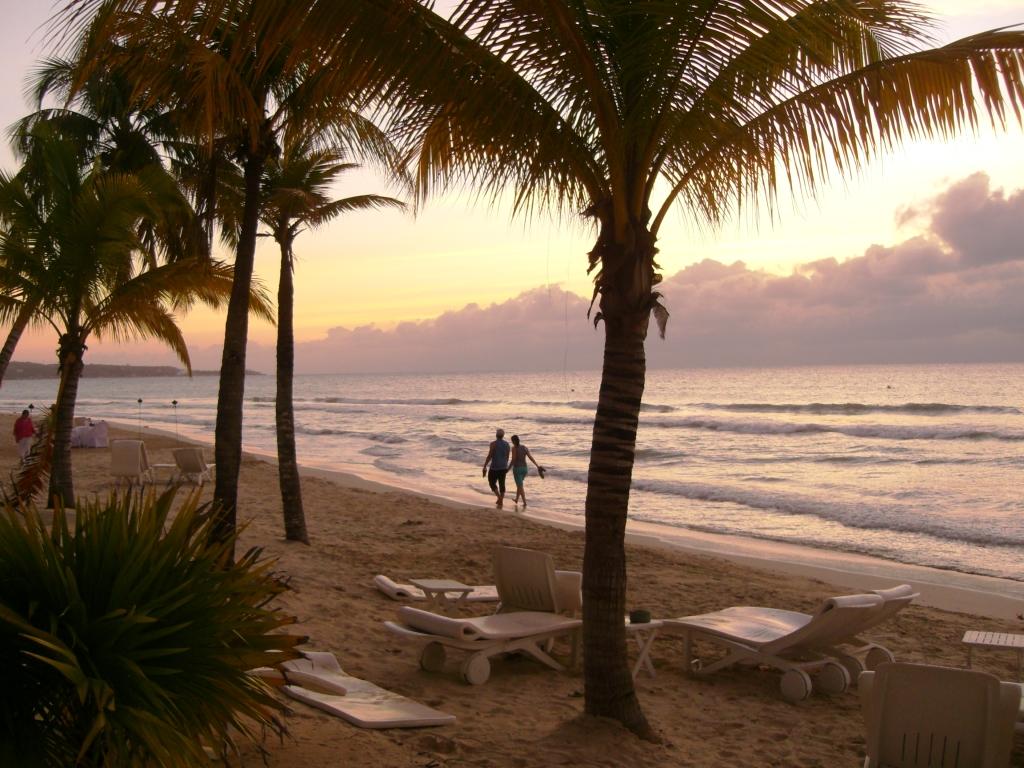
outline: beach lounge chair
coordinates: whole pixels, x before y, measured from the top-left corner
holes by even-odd
[[[913,599],[914,594],[909,587],[902,586],[876,593],[836,597],[826,600],[814,614],[752,606],[734,607],[711,613],[663,620],[663,632],[684,634],[684,662],[692,673],[705,675],[736,664],[766,665],[781,670],[783,674],[780,685],[783,697],[791,701],[804,700],[813,688],[809,672],[817,672],[818,688],[827,694],[844,692],[864,667],[892,660],[892,653],[878,645],[867,643],[859,638],[860,633],[893,615]],[[694,641],[700,639],[724,646],[727,652],[723,658],[706,665],[693,654]],[[853,654],[868,649],[865,663]],[[848,645],[861,646],[855,651],[841,648]]]
[[[994,676],[979,671],[900,663],[884,663],[875,671],[861,673],[859,686],[867,734],[865,768],[926,766],[932,768],[1004,768],[1008,766],[1013,743],[1014,725],[1021,703],[1021,688],[1017,684],[1001,682]]]
[[[175,459],[177,481],[187,481],[202,487],[204,480],[212,482],[211,469],[204,459],[202,449],[196,446],[176,448],[172,452]]]
[[[454,619],[409,607],[400,608],[398,622],[384,622],[387,628],[401,636],[424,644],[420,654],[420,666],[427,671],[439,671],[444,667],[447,646],[472,653],[461,665],[461,675],[467,683],[478,685],[486,682],[490,674],[490,658],[500,654],[522,652],[556,670],[565,668],[551,656],[553,641],[567,635],[572,639],[572,664],[576,658],[581,620],[574,616],[579,612],[581,575],[577,572],[555,571],[551,555],[527,549],[502,547],[496,550],[494,557],[495,583],[500,601],[499,612],[492,616],[463,619]]]
[[[540,611],[576,616],[580,614],[582,603],[581,593],[582,573],[575,571],[555,570],[552,556],[546,553],[529,549],[510,547],[498,547],[494,554],[495,585],[500,599],[499,612],[530,611]]]
[[[253,670],[252,674],[276,684],[281,684],[281,690],[290,697],[343,719],[359,727],[374,729],[435,726],[455,723],[455,716],[432,708],[345,673],[333,654],[325,652],[303,652],[304,658],[284,662],[276,667]]]
[[[504,653],[524,653],[558,671],[565,667],[551,656],[548,643],[559,637],[576,634],[582,626],[582,620],[550,612],[532,611],[520,611],[473,618],[452,618],[403,605],[398,612],[398,622],[385,621],[386,628],[400,636],[424,643],[420,656],[420,666],[426,671],[441,671],[446,659],[446,647],[468,651],[471,655],[461,664],[460,673],[466,683],[480,685],[486,682],[490,675],[490,658]]]
[[[123,480],[127,481],[129,486],[154,481],[154,471],[149,462],[144,443],[140,440],[120,439],[111,442],[111,470],[116,486]]]
[[[396,601],[421,601],[426,600],[426,596],[422,589],[411,584],[401,584],[396,582],[384,575],[379,574],[374,577],[374,586],[381,592]],[[478,585],[472,587],[472,591],[464,597],[463,602],[471,603],[482,602],[495,602],[499,599],[496,587],[492,585]]]

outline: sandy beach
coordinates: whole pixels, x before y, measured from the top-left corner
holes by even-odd
[[[582,680],[579,669],[560,674],[519,658],[495,661],[488,684],[469,687],[458,678],[456,657],[442,674],[420,671],[415,648],[390,634],[382,625],[400,606],[373,589],[372,576],[382,572],[401,582],[416,577],[451,577],[470,584],[491,584],[490,551],[503,543],[551,552],[559,569],[580,569],[583,544],[582,532],[526,519],[507,508],[504,512],[428,499],[338,474],[311,471],[304,474],[303,493],[312,546],[284,543],[276,467],[264,458],[246,455],[240,485],[241,548],[262,547],[290,583],[280,607],[296,616],[311,649],[333,651],[347,672],[455,715],[458,724],[435,729],[363,731],[289,699],[288,738],[265,742],[267,766],[303,768],[313,765],[440,766],[856,766],[864,759],[864,732],[856,690],[832,697],[816,694],[801,704],[786,704],[778,694],[778,673],[766,670],[732,670],[698,680],[682,673],[682,641],[670,636],[659,637],[652,648],[656,677],[641,672],[636,685],[644,711],[665,742],[659,746],[640,741],[613,723],[582,718]],[[733,605],[767,605],[811,612],[824,597],[880,584],[869,577],[841,573],[829,583],[814,569],[704,555],[691,549],[632,540],[629,546],[629,607],[649,609],[655,618],[693,614]],[[904,660],[963,666],[967,657],[960,639],[966,629],[1024,632],[1024,622],[1008,611],[1012,603],[988,600],[984,592],[945,593],[939,588],[892,620],[870,634]],[[79,496],[108,493],[110,451],[76,448],[73,453],[75,488]],[[1009,653],[977,652],[974,665],[1009,680],[1016,676],[1016,661]],[[175,437],[144,430],[150,461],[171,464]],[[12,440],[6,440],[0,458],[9,469],[17,462]],[[241,753],[245,765],[261,765],[259,750],[247,745]],[[1017,734],[1012,765],[1024,765],[1024,735]],[[137,430],[112,429],[112,436],[137,436]],[[9,435],[14,416],[6,415],[0,425]],[[533,485],[539,503],[544,490]]]

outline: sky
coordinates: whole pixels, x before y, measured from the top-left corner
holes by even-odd
[[[1016,124],[999,134],[987,129],[946,143],[909,143],[852,178],[835,180],[813,201],[783,196],[772,214],[746,211],[712,231],[680,212],[665,223],[659,243],[665,301],[672,316],[666,341],[652,337],[647,349],[652,366],[683,366],[1024,361],[1024,131]],[[511,221],[511,206],[488,207],[465,193],[433,199],[417,214],[383,211],[345,215],[323,229],[302,234],[296,244],[296,353],[299,372],[425,371],[592,368],[600,365],[601,336],[586,319],[592,284],[585,270],[594,232],[579,220]],[[26,75],[47,50],[41,27],[55,6],[45,0],[0,0],[0,125],[7,126],[29,110],[23,95]],[[942,22],[936,36],[941,41],[1024,20],[1024,0],[935,0],[925,3]],[[180,319],[196,368],[218,367],[224,316],[200,310]],[[92,341],[85,361],[175,365],[174,355],[150,343],[111,344]],[[248,366],[273,371],[274,328],[252,320]],[[38,331],[22,337],[15,360],[52,362],[56,339],[52,331]],[[337,189],[338,194],[400,194],[369,173],[355,173]],[[261,238],[255,273],[272,292],[276,288],[278,257],[271,240]],[[3,150],[0,165],[13,171],[15,161]]]

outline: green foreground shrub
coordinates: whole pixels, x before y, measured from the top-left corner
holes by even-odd
[[[81,504],[72,524],[59,509],[49,530],[35,509],[2,508],[0,519],[0,766],[118,766],[191,766],[206,763],[201,745],[226,745],[235,730],[253,739],[265,725],[279,731],[275,713],[282,707],[263,683],[245,673],[248,669],[294,657],[300,638],[279,631],[294,620],[268,605],[284,589],[258,550],[250,551],[234,565],[227,565],[231,542],[210,545],[211,509],[191,495],[173,516],[174,490],[158,496],[113,496],[105,503]]]

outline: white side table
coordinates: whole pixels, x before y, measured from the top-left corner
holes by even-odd
[[[663,625],[663,620],[653,620],[641,623],[632,623],[627,615],[625,622],[627,637],[634,637],[638,648],[638,655],[631,674],[635,680],[642,666],[652,678],[656,675],[649,653],[652,645]]]
[[[981,631],[966,631],[961,641],[967,646],[967,667],[970,668],[972,663],[972,652],[974,647],[984,648],[1016,650],[1017,658],[1017,679],[1022,681],[1022,666],[1024,666],[1024,634],[1019,634]]]
[[[473,587],[454,580],[438,579],[410,579],[410,583],[423,591],[426,597],[428,608],[437,608],[444,610],[462,605],[469,594],[473,591]]]

